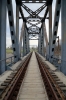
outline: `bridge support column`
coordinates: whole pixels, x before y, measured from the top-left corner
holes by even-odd
[[[27,53],[29,53],[29,35],[27,31],[27,38],[26,36],[27,40]]]
[[[25,56],[25,26],[24,28],[23,39],[23,56]]]
[[[61,36],[62,40],[61,47],[61,60],[62,58],[61,65],[61,70],[66,76],[66,0],[61,0],[61,30],[62,28],[61,33],[62,33]]]
[[[41,30],[39,34],[39,39],[38,43],[39,45],[39,52],[41,55]]]
[[[39,38],[38,40],[38,54],[39,52]]]
[[[7,0],[0,0],[0,60],[2,60],[6,58],[6,8]],[[7,69],[6,66],[6,61],[5,60],[1,62],[0,63],[0,74],[1,74]]]
[[[25,49],[26,47],[26,54],[28,54],[28,35],[27,30],[26,28],[25,38],[26,42],[25,46],[26,44]]]
[[[45,52],[43,51],[45,51],[44,48],[44,21],[42,24],[42,55],[45,56]]]
[[[39,37],[38,42],[38,53],[40,53],[40,43],[39,45],[40,41],[40,38],[38,34],[38,39]],[[40,33],[39,32],[39,34],[40,34]]]
[[[40,53],[42,56],[42,30],[41,28],[40,40]]]
[[[19,7],[16,3],[16,36],[17,48],[17,54],[18,52],[17,56],[18,54],[18,59],[20,59],[19,48]]]
[[[43,57],[44,55],[44,33],[43,26],[44,26],[42,22],[42,26],[41,31],[39,34],[39,40],[38,43],[39,41],[38,47],[39,45],[39,52]]]
[[[49,60],[50,62],[51,54],[51,48],[52,36],[52,4],[50,4],[48,8],[49,8]]]
[[[20,37],[20,56],[23,56],[22,47],[22,42],[23,38],[24,28],[25,23],[22,24],[22,25]]]
[[[27,39],[26,26],[26,22],[25,24],[23,36],[23,55],[24,57],[27,53]]]

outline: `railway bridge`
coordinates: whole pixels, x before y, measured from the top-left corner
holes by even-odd
[[[0,100],[66,100],[66,0],[0,0]],[[6,30],[7,26],[7,22],[8,20],[10,30],[11,42],[12,42],[13,56],[8,58],[6,58],[6,40],[8,44],[8,42],[6,36],[7,31]],[[32,50],[31,52],[30,47],[30,40],[37,40],[38,42],[38,46],[36,51]],[[61,23],[60,32],[60,33],[58,31],[59,27],[59,23]],[[20,31],[20,21],[22,22],[21,32]],[[14,7],[13,1],[14,1],[16,6],[16,10],[14,10],[15,6]],[[5,61],[8,60],[10,59],[10,62],[8,63]],[[60,43],[59,39],[61,36],[61,43]],[[58,39],[58,47],[57,44],[57,38]],[[57,52],[54,51],[57,49]],[[15,16],[14,18],[14,14],[15,12]],[[8,14],[8,18],[7,20],[7,16]],[[56,52],[58,55],[57,57]],[[36,9],[36,10],[33,9],[37,8]],[[55,10],[52,9],[56,8],[55,9]],[[36,44],[37,43],[33,44],[36,45]],[[27,16],[24,15],[26,14]],[[59,43],[61,44],[60,46]],[[15,20],[16,18],[16,22]],[[48,20],[48,24],[47,22]]]

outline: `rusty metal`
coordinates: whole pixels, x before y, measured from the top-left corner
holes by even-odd
[[[41,73],[43,80],[44,83],[46,88],[47,94],[49,98],[49,100],[66,100],[66,94],[65,96],[66,88],[66,86],[62,83],[64,82],[59,81],[61,80],[59,79],[58,78],[55,74],[49,67],[50,66],[48,66],[43,62],[41,58],[38,54],[37,52],[36,55],[38,62]],[[65,93],[64,91],[65,88]]]
[[[20,64],[19,68],[10,74],[10,76],[4,81],[5,82],[1,84],[0,89],[0,100],[16,100],[20,87],[24,78],[25,73],[30,59],[32,54],[31,52],[25,59],[22,63],[23,64]]]

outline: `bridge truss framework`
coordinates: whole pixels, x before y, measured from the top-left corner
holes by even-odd
[[[33,1],[29,0],[15,0],[16,6],[16,32],[15,30],[13,14],[12,0],[0,0],[0,60],[5,59],[6,57],[6,14],[8,10],[8,14],[10,30],[12,45],[14,56],[14,61],[17,62],[20,58],[21,52],[22,40],[23,38],[23,56],[24,56],[30,52],[29,43],[29,39],[30,41],[31,37],[36,37],[37,34],[38,38],[38,52],[43,56],[45,56],[44,47],[44,43],[45,45],[44,40],[46,43],[46,59],[50,61],[52,64],[54,61],[54,52],[56,40],[57,36],[59,20],[60,16],[60,10],[61,12],[61,39],[62,37],[61,42],[61,64],[58,64],[57,61],[59,60],[55,61],[55,63],[53,64],[57,65],[58,69],[59,67],[61,71],[65,74],[66,74],[66,10],[65,12],[66,4],[66,0],[56,0],[55,14],[54,19],[53,32],[52,29],[52,6],[53,0],[31,0]],[[35,11],[33,11],[28,7],[24,4],[27,3],[42,3],[43,5]],[[4,72],[6,69],[7,71],[6,62],[4,61],[2,62],[0,62],[0,74]],[[49,41],[48,41],[46,29],[45,20],[48,19],[49,21]],[[22,19],[23,21],[22,29],[21,32],[20,37],[20,41],[19,38],[19,20]],[[24,17],[24,14],[23,9],[25,9],[29,14],[29,16],[28,17]],[[45,12],[43,17],[40,17],[39,14],[44,8],[45,10]],[[30,24],[30,27],[27,26],[27,23]],[[31,23],[33,22],[37,22],[35,24]],[[20,12],[21,16],[20,18],[19,14]],[[41,24],[41,25],[39,28],[38,25]],[[47,14],[49,15],[47,18]]]

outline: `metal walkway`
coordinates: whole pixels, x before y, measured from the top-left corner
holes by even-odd
[[[26,74],[23,82],[18,95],[17,100],[48,100],[48,96],[47,96],[45,88],[42,80],[40,72],[37,61],[34,51],[30,60]]]

